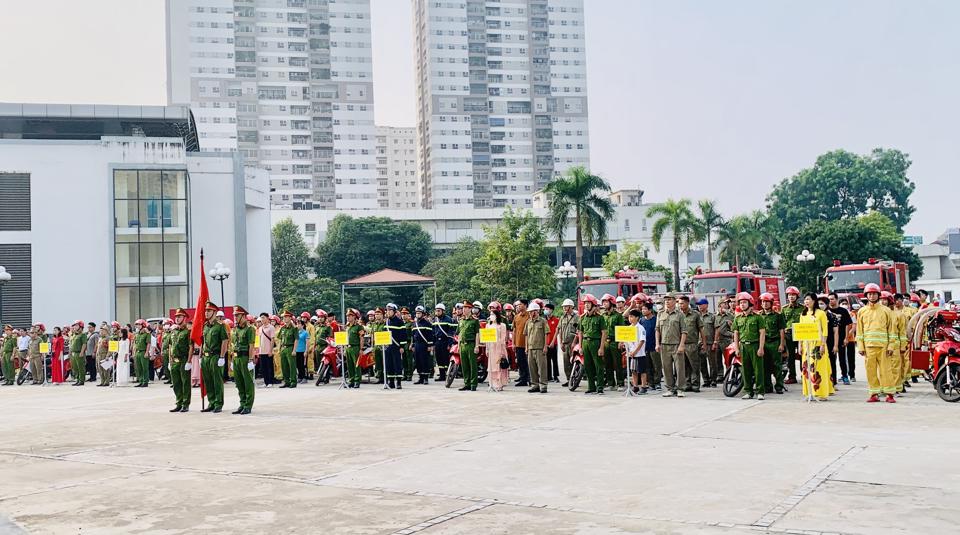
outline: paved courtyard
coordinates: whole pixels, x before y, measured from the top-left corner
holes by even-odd
[[[520,392],[462,392],[433,385],[386,392],[372,385],[339,392],[335,386],[258,389],[254,415],[201,414],[198,398],[189,414],[168,414],[174,400],[168,388],[155,384],[148,389],[55,386],[0,388],[3,419],[0,429],[0,533],[544,533],[612,533],[639,532],[701,534],[794,533],[953,533],[960,522],[960,473],[954,456],[960,449],[960,406],[939,401],[929,384],[920,383],[895,405],[865,405],[865,383],[840,388],[830,402],[806,404],[796,392],[759,402],[724,398],[716,388],[682,399],[585,396],[554,387],[547,396]],[[236,389],[228,383],[226,410],[236,407]]]

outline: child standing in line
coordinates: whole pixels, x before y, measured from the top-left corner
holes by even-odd
[[[649,364],[645,349],[646,343],[646,331],[643,325],[639,321],[641,317],[641,312],[637,309],[632,309],[628,312],[628,316],[629,325],[637,331],[636,342],[625,342],[626,352],[628,359],[628,368],[631,373],[632,387],[634,394],[645,395],[649,389],[648,376]]]

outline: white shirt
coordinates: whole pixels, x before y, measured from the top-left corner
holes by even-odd
[[[637,331],[637,342],[625,342],[626,352],[628,357],[636,357],[645,356],[646,332],[642,324],[638,321],[635,326]],[[633,352],[639,345],[639,349],[634,356]]]
[[[18,350],[22,351],[26,351],[29,346],[30,338],[27,334],[18,338]]]

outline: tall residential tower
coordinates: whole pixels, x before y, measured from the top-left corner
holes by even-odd
[[[572,166],[589,165],[583,0],[413,0],[416,58],[418,171],[420,177],[422,204],[426,208],[460,205],[479,207],[530,206],[532,193]]]
[[[192,106],[202,150],[219,151],[239,150],[244,156],[246,165],[266,168],[271,175],[271,206],[296,209],[378,208],[377,189],[369,0],[167,0],[168,101]]]

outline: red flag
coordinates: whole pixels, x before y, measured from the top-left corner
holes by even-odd
[[[192,342],[202,348],[203,344],[203,327],[205,323],[205,311],[209,296],[204,265],[204,256],[203,251],[201,248],[200,277],[200,289],[197,302],[194,313],[193,323],[190,335]],[[201,397],[206,397],[206,389],[201,373],[201,380],[200,384],[201,390]]]

